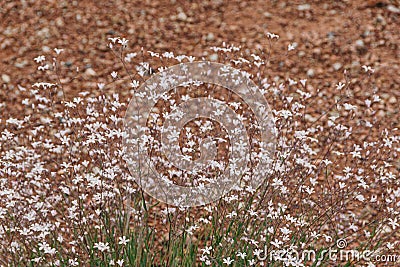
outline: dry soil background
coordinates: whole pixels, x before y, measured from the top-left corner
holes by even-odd
[[[339,80],[343,78],[342,72],[346,68],[358,71],[362,65],[370,65],[376,68],[376,81],[380,91],[392,106],[382,108],[386,114],[397,114],[397,107],[400,97],[399,56],[400,24],[399,20],[400,6],[398,1],[349,1],[225,1],[221,0],[207,1],[182,1],[178,0],[164,1],[155,0],[135,1],[119,0],[109,1],[1,0],[0,7],[0,97],[7,98],[7,102],[19,102],[14,89],[17,84],[28,86],[39,78],[32,75],[36,66],[32,59],[38,55],[48,53],[56,47],[65,49],[63,62],[67,75],[78,67],[83,71],[90,68],[87,74],[97,81],[108,78],[116,60],[107,47],[108,37],[121,36],[129,39],[130,48],[150,50],[158,52],[170,51],[176,54],[184,53],[199,57],[216,58],[208,47],[221,45],[223,41],[244,47],[249,53],[267,46],[266,32],[272,32],[280,35],[280,40],[275,46],[277,53],[284,53],[289,43],[298,43],[295,54],[283,61],[275,60],[269,67],[270,76],[308,78],[314,86],[329,89]],[[72,86],[66,90],[71,97],[77,91]]]

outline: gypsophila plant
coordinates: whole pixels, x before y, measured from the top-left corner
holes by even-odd
[[[269,71],[277,57],[289,58],[298,44],[288,44],[288,51],[283,55],[277,55],[272,51],[279,36],[268,32],[269,46],[249,53],[240,47],[224,44],[210,49],[218,55],[220,63],[245,71],[259,88],[270,106],[276,135],[275,152],[262,184],[257,189],[247,183],[253,176],[252,169],[245,173],[238,173],[236,179],[242,181],[221,199],[200,207],[173,206],[152,198],[135,182],[138,178],[129,172],[126,162],[126,149],[121,141],[128,134],[124,129],[124,115],[130,100],[137,96],[138,88],[152,75],[161,73],[174,64],[205,60],[185,55],[176,55],[172,52],[131,51],[125,38],[110,38],[109,48],[116,58],[115,69],[100,81],[93,82],[91,87],[83,86],[73,95],[68,83],[85,76],[85,71],[78,70],[69,80],[60,75],[64,72],[62,63],[63,49],[56,48],[53,54],[40,55],[35,58],[39,80],[30,86],[18,86],[19,93],[24,100],[18,104],[24,107],[23,112],[11,113],[8,102],[0,104],[0,265],[5,266],[312,266],[332,266],[332,258],[320,254],[323,249],[342,249],[337,241],[344,238],[347,242],[346,249],[392,254],[399,250],[400,198],[399,169],[399,129],[385,127],[380,121],[377,106],[383,104],[378,88],[374,83],[374,66],[363,66],[359,73],[344,71],[343,76],[332,88],[315,88],[310,81],[297,77],[272,76]],[[209,137],[217,143],[217,152],[211,168],[204,173],[196,173],[185,176],[170,163],[157,170],[170,175],[171,181],[183,185],[206,184],[229,164],[231,142],[228,129],[216,121],[200,117],[189,122],[175,135],[181,153],[189,160],[201,159],[201,141]],[[190,83],[169,92],[152,110],[154,120],[150,122],[145,145],[159,144],[161,137],[155,130],[165,122],[180,103],[200,96],[218,99],[223,103],[216,109],[223,115],[227,107],[248,123],[245,128],[249,132],[255,119],[249,106],[227,89],[216,85]],[[342,265],[372,266],[366,259],[346,259]],[[316,257],[309,259],[295,257],[292,251],[300,252],[315,249]],[[164,163],[168,160],[155,149],[149,152],[149,158]],[[256,140],[261,135],[254,131],[247,135]],[[352,79],[355,74],[359,79],[356,85]],[[142,114],[137,114],[138,119],[148,119]],[[287,252],[276,254],[277,250]]]

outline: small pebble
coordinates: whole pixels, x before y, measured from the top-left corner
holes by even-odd
[[[37,31],[36,30],[36,35],[42,39],[49,38],[50,36],[50,30],[46,27],[45,27],[41,29]]]
[[[87,70],[86,68],[85,74],[89,76],[96,76],[97,74],[92,68],[88,68]]]
[[[352,69],[355,70],[359,69],[361,64],[360,63],[359,61],[352,61],[351,66]]]
[[[399,14],[400,12],[400,8],[397,7],[393,5],[390,5],[387,7],[388,11]]]
[[[263,16],[267,18],[271,18],[272,16],[272,14],[268,12],[264,12],[263,15]]]
[[[312,69],[308,69],[307,74],[307,76],[312,77],[315,75],[315,71]]]
[[[336,62],[338,63],[334,63],[333,66],[334,70],[335,70],[337,71],[341,69],[342,65],[340,62]]]
[[[335,36],[335,33],[333,32],[328,32],[327,36],[329,40],[332,40],[330,41],[334,40]]]
[[[360,39],[355,42],[355,47],[359,53],[363,54],[367,52],[367,47],[365,45],[364,41]]]
[[[57,26],[59,27],[63,27],[65,25],[63,19],[60,17],[58,17],[55,21]]]
[[[313,52],[315,55],[320,55],[321,53],[321,49],[319,48],[315,48],[314,47]]]
[[[359,39],[355,42],[356,46],[356,47],[360,48],[364,48],[365,45],[363,40]]]
[[[10,76],[6,74],[2,74],[1,77],[4,83],[9,83],[11,80]]]
[[[386,116],[386,114],[384,110],[379,110],[376,114],[377,117],[382,118]]]
[[[387,24],[385,19],[380,15],[379,14],[376,18],[376,22],[381,24],[382,25],[386,25]]]
[[[218,54],[213,54],[209,56],[209,59],[212,61],[217,61],[218,59]]]
[[[395,96],[391,96],[388,101],[390,104],[396,104],[397,102],[397,100]]]
[[[43,52],[48,53],[52,50],[47,46],[43,46],[42,49]]]
[[[26,66],[28,63],[26,60],[24,60],[20,62],[17,62],[13,65],[18,68],[22,68]]]
[[[309,114],[305,114],[305,117],[304,117],[306,121],[310,122],[314,122],[318,119],[316,118],[315,118]]]
[[[368,30],[366,30],[360,35],[365,38],[366,37],[370,35],[372,33]]]
[[[213,33],[208,33],[207,37],[206,35],[206,40],[209,41],[213,41],[215,38]]]
[[[310,4],[301,4],[303,5],[298,5],[297,9],[300,11],[303,11],[311,9],[311,8]]]
[[[177,16],[177,19],[182,21],[186,21],[187,19],[187,15],[183,12],[179,12]]]
[[[381,98],[385,100],[389,99],[390,98],[390,94],[386,93],[382,93],[384,94],[381,94]]]

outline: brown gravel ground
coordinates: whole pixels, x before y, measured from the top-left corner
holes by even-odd
[[[106,78],[113,69],[116,60],[107,47],[107,37],[120,36],[128,38],[130,47],[161,52],[167,51],[206,57],[213,53],[208,47],[221,45],[223,41],[244,47],[250,51],[268,46],[268,41],[264,33],[270,31],[278,34],[282,37],[275,47],[277,52],[283,54],[290,42],[299,43],[295,55],[282,62],[274,62],[269,66],[271,75],[288,76],[302,78],[307,77],[307,72],[313,85],[323,88],[333,88],[333,84],[342,79],[342,72],[344,68],[360,69],[359,66],[364,64],[376,67],[377,85],[387,98],[392,97],[393,106],[384,110],[397,113],[395,107],[400,96],[399,42],[400,38],[399,1],[310,1],[308,7],[305,1],[175,1],[95,1],[89,0],[81,1],[27,0],[15,1],[1,0],[0,9],[0,67],[2,95],[12,99],[16,97],[13,89],[16,84],[29,85],[36,80],[31,75],[34,65],[33,58],[55,47],[67,49],[63,57],[66,64],[71,65],[71,71],[78,65],[82,70],[91,66],[96,72],[96,81]],[[67,88],[68,95],[72,96],[78,88]],[[340,67],[338,71],[334,70],[335,66]]]

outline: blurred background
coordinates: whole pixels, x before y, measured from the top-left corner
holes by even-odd
[[[129,39],[129,48],[139,50],[142,46],[145,51],[163,52],[168,51],[206,58],[214,61],[219,59],[209,48],[213,46],[220,46],[223,42],[243,47],[245,52],[249,53],[266,48],[269,44],[265,32],[272,32],[280,35],[280,40],[274,46],[276,55],[286,53],[288,44],[294,42],[297,46],[292,55],[283,61],[276,59],[273,54],[269,71],[272,76],[307,78],[312,79],[314,86],[328,87],[341,78],[344,68],[358,70],[363,65],[370,65],[376,68],[378,87],[397,99],[400,97],[399,56],[400,24],[399,20],[400,10],[399,1],[388,0],[376,1],[353,0],[331,1],[217,1],[145,0],[141,1],[121,0],[107,1],[1,0],[0,9],[0,83],[2,96],[15,97],[13,88],[16,84],[29,85],[34,79],[31,74],[36,66],[32,59],[39,55],[52,52],[55,47],[64,49],[63,66],[74,71],[77,66],[82,71],[92,69],[85,74],[100,79],[108,75],[112,70],[115,59],[107,46],[109,37],[120,36]],[[73,95],[74,88],[67,88]]]

